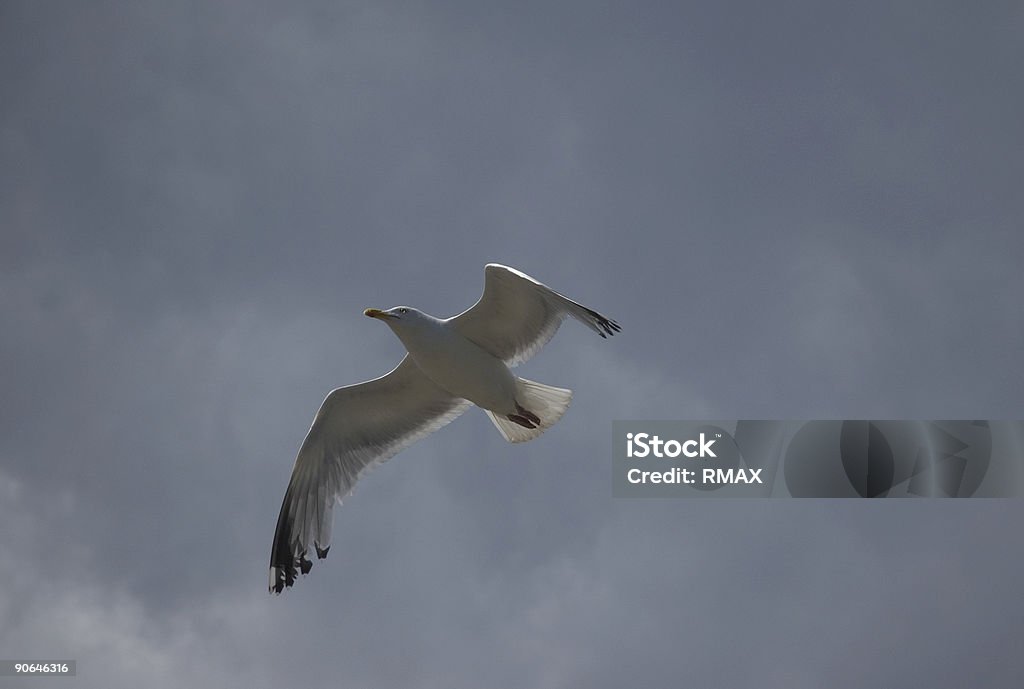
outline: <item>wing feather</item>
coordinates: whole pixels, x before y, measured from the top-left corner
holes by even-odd
[[[615,334],[621,329],[616,322],[562,295],[516,269],[494,263],[486,265],[484,292],[474,306],[449,320],[462,335],[512,366],[528,360],[554,336],[565,317],[571,316],[604,337]]]
[[[306,555],[311,544],[320,558],[326,557],[330,544],[333,505],[349,494],[359,478],[371,468],[389,458],[417,440],[447,425],[471,406],[468,401],[453,396],[433,384],[407,356],[396,368],[380,378],[332,391],[323,402],[299,451],[278,519],[270,563],[270,591],[275,594],[293,585],[299,571],[306,574],[313,565]]]

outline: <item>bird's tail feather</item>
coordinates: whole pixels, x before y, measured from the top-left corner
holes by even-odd
[[[528,441],[537,437],[560,420],[570,404],[572,397],[571,390],[546,385],[521,378],[516,378],[516,400],[520,406],[540,419],[536,428],[528,428],[502,416],[487,410],[487,414],[506,440],[513,443]]]

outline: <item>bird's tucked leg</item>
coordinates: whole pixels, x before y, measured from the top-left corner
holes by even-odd
[[[515,423],[528,429],[534,429],[538,426],[529,419],[523,416],[516,414],[511,414],[506,417]]]
[[[524,427],[531,429],[539,427],[540,423],[540,418],[535,414],[524,408],[517,402],[516,405],[516,413],[507,416],[507,418]]]
[[[517,413],[524,416],[535,424],[540,426],[541,420],[537,415],[530,411],[522,407],[517,403]]]

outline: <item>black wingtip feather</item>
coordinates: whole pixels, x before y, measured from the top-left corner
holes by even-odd
[[[312,563],[306,556],[306,549],[296,553],[291,540],[291,536],[294,530],[294,522],[289,509],[292,494],[290,487],[286,494],[278,520],[272,552],[270,566],[274,573],[274,580],[270,590],[272,594],[279,594],[285,589],[293,586],[300,572],[305,575],[312,569]],[[322,550],[316,545],[318,555],[321,559],[325,557],[329,548]]]
[[[608,336],[612,336],[616,333],[621,331],[621,328],[617,322],[607,318],[595,311],[591,309],[584,307],[588,313],[593,317],[599,327],[603,332],[599,331],[598,333],[603,339]]]

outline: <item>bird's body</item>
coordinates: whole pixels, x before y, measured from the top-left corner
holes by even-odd
[[[508,368],[527,360],[552,337],[566,315],[575,318],[604,337],[620,330],[618,324],[550,289],[515,269],[488,263],[484,293],[474,306],[453,318],[439,319],[411,307],[397,307],[384,311],[368,308],[364,313],[387,323],[409,352],[394,370],[380,378],[336,389],[324,400],[298,453],[279,516],[271,557],[270,588],[275,594],[292,585],[299,571],[306,574],[312,565],[306,554],[311,544],[321,559],[329,550],[333,505],[346,495],[364,472],[412,443],[451,422],[472,405],[482,408],[508,442],[523,442],[537,437],[559,420],[569,406],[571,391],[515,377]]]
[[[468,400],[480,408],[504,415],[516,413],[515,378],[504,362],[458,332],[451,323],[451,319],[442,320],[408,307],[398,307],[405,310],[398,319],[388,319],[387,323],[403,343],[416,366],[434,383],[455,397]]]

